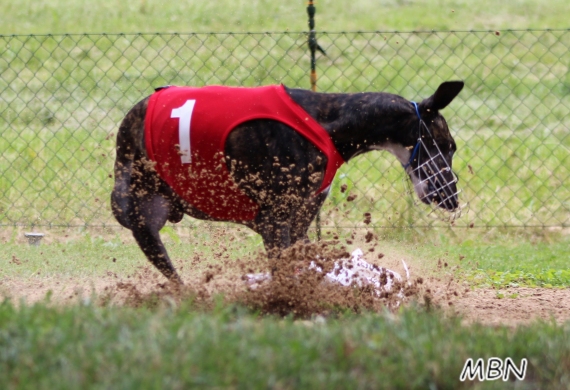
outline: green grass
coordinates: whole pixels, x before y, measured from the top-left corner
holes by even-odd
[[[460,283],[465,283],[473,289],[484,288],[502,289],[510,288],[525,287],[566,288],[570,287],[570,236],[554,232],[537,231],[532,229],[460,229],[449,228],[445,229],[374,229],[381,239],[379,244],[380,248],[399,248],[402,252],[401,257],[415,265],[413,275],[442,277],[444,275],[450,276]]]
[[[444,245],[436,251],[443,256],[452,264],[458,266],[458,275],[473,286],[482,287],[504,288],[509,287],[547,287],[566,288],[570,287],[570,241],[567,237],[553,242],[536,242],[520,241],[500,240],[491,244],[484,244],[472,239],[466,239],[460,244]]]
[[[424,276],[436,273],[438,259],[448,263],[450,272],[473,287],[505,288],[510,287],[546,287],[565,288],[570,287],[570,238],[551,234],[541,237],[493,232],[479,229],[454,231],[426,230],[389,230],[378,228],[374,232],[380,237],[379,250],[393,257],[401,257],[414,264],[414,276]],[[124,277],[131,275],[139,268],[150,265],[136,244],[125,229],[113,229],[111,234],[97,235],[86,228],[63,230],[48,230],[45,241],[39,248],[22,244],[22,237],[14,235],[1,244],[0,263],[4,264],[0,272],[0,278],[32,278],[36,279],[79,278],[94,279],[111,273]],[[166,226],[161,233],[170,255],[176,267],[183,270],[184,278],[195,277],[210,264],[226,264],[229,273],[234,265],[236,273],[239,266],[256,257],[258,251],[265,252],[260,237],[246,229],[239,231],[231,227],[227,229],[218,226],[212,229],[190,228],[174,229]],[[329,231],[338,234],[342,244],[352,234],[353,230],[329,228],[323,231],[323,238],[330,239]],[[359,246],[366,251],[366,245],[358,235],[348,247],[350,251]],[[200,261],[192,261],[198,256]]]
[[[382,314],[346,315],[324,321],[304,322],[269,317],[259,318],[238,307],[219,306],[206,314],[196,309],[189,300],[176,307],[160,307],[156,309],[99,307],[87,303],[53,308],[46,302],[16,308],[11,302],[0,303],[0,385],[4,389],[39,389],[112,388],[132,389],[161,388],[294,388],[298,389],[363,388],[417,389],[434,388],[520,388],[517,382],[460,383],[459,376],[466,358],[511,357],[518,366],[522,358],[528,359],[529,364],[524,385],[534,388],[552,389],[568,386],[570,366],[569,327],[538,323],[513,329],[505,327],[462,326],[458,318],[447,318],[438,312],[429,313],[406,309],[396,317]]]
[[[121,32],[146,32],[275,31],[280,30],[300,31],[307,29],[306,1],[277,2],[268,0],[199,2],[163,2],[156,0],[140,0],[123,3],[108,1],[93,2],[82,0],[49,0],[39,3],[29,0],[24,0],[17,3],[4,2],[0,6],[0,34],[24,33]],[[547,6],[541,0],[523,0],[500,2],[485,0],[475,2],[464,0],[447,1],[443,0],[425,0],[413,1],[391,0],[379,2],[356,0],[349,4],[332,0],[317,0],[315,4],[317,8],[316,20],[318,29],[322,31],[367,30],[446,30],[528,28],[568,28],[567,15],[570,11],[570,7],[565,0],[550,0]]]
[[[119,275],[126,275],[132,273],[137,266],[145,265],[146,259],[138,247],[132,244],[125,246],[119,238],[107,240],[90,236],[85,236],[80,239],[65,243],[58,243],[46,244],[36,247],[14,243],[2,245],[2,263],[6,265],[0,273],[0,278],[42,278],[95,277],[102,276],[109,272],[115,273]]]
[[[31,246],[23,243],[23,234],[19,235],[15,233],[0,244],[0,278],[40,279],[77,278],[96,279],[112,273],[122,277],[130,276],[138,269],[150,264],[128,231],[122,228],[115,229],[99,234],[92,229],[79,228],[77,229],[60,229],[44,230],[46,236],[40,246]],[[231,262],[237,259],[252,258],[264,247],[259,236],[247,230],[225,229],[218,224],[218,228],[184,229],[162,228],[162,237],[171,258],[177,268],[182,268],[185,274],[196,275],[210,264],[219,264],[223,261]],[[201,261],[193,261],[198,256]]]

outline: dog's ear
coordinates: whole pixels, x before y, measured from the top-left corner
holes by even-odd
[[[429,109],[431,112],[440,110],[446,107],[459,93],[462,89],[464,85],[464,81],[449,81],[441,84],[436,91],[432,96],[422,101],[421,105],[423,109]]]

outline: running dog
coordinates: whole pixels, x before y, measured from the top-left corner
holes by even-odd
[[[336,171],[343,163],[360,154],[375,150],[387,150],[399,160],[414,185],[415,192],[423,202],[450,211],[458,209],[457,180],[451,168],[456,145],[444,118],[439,112],[457,96],[464,84],[460,81],[443,82],[433,95],[418,103],[387,93],[316,93],[305,90],[287,88],[282,85],[253,88],[239,88],[212,86],[199,88],[183,87],[164,87],[135,105],[124,118],[118,131],[114,172],[115,182],[111,197],[112,212],[120,224],[129,229],[150,262],[170,281],[182,283],[158,234],[166,222],[179,223],[185,214],[202,220],[229,221],[245,225],[261,235],[269,256],[278,256],[280,251],[300,240],[307,240],[308,228],[325,200]]]

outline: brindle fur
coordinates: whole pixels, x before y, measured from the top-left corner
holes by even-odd
[[[307,230],[327,196],[327,191],[314,196],[324,176],[327,159],[315,146],[288,126],[272,120],[253,120],[236,127],[228,136],[225,148],[227,166],[239,187],[261,207],[254,221],[231,221],[243,224],[261,235],[269,255],[278,256],[279,252],[300,240],[307,240]],[[112,210],[120,224],[131,230],[136,241],[151,263],[171,281],[182,283],[160,238],[159,231],[167,221],[180,222],[184,214],[203,220],[215,220],[182,200],[156,173],[153,163],[148,159],[144,142],[144,123],[148,97],[134,106],[124,119],[118,131],[115,168],[115,184],[111,197]],[[411,156],[411,149],[417,140],[419,121],[412,103],[402,97],[386,93],[325,94],[296,89],[287,89],[289,95],[323,126],[345,161],[371,150],[389,150],[404,164]],[[445,120],[438,111],[450,103],[464,86],[462,81],[442,83],[434,95],[419,104],[420,113],[449,165],[456,146]],[[458,206],[455,198],[442,207],[453,210]],[[424,202],[429,203],[438,199],[428,199],[417,193]],[[413,166],[422,163],[414,159]]]

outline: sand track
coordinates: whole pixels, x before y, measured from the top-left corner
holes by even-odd
[[[74,304],[85,300],[116,305],[137,305],[143,303],[151,296],[161,298],[199,294],[206,301],[220,291],[234,300],[237,296],[243,302],[246,287],[243,281],[232,274],[226,274],[221,270],[214,274],[207,271],[191,279],[186,278],[188,289],[175,294],[159,275],[148,266],[140,267],[131,277],[122,277],[112,274],[96,277],[72,278],[41,277],[31,278],[6,278],[0,281],[0,297],[9,297],[18,304],[31,304],[49,299],[52,304]],[[507,325],[512,326],[529,323],[538,320],[562,322],[570,320],[570,289],[536,288],[513,288],[498,290],[483,288],[470,289],[450,279],[437,279],[432,277],[426,279],[411,292],[408,302],[414,300],[422,305],[426,304],[425,296],[429,296],[430,304],[442,307],[449,315],[460,314],[466,323],[478,322],[490,325]],[[343,291],[344,287],[329,287],[312,296],[330,296],[331,291]],[[346,304],[357,304],[366,309],[365,301],[354,301],[354,296]],[[318,311],[319,307],[304,305],[305,315],[310,314],[310,310]],[[257,305],[264,304],[258,295],[252,297]],[[380,308],[381,304],[368,307],[372,310]],[[297,290],[294,294],[306,294],[301,290]],[[270,300],[269,305],[281,304]],[[296,303],[302,305],[302,299]]]

